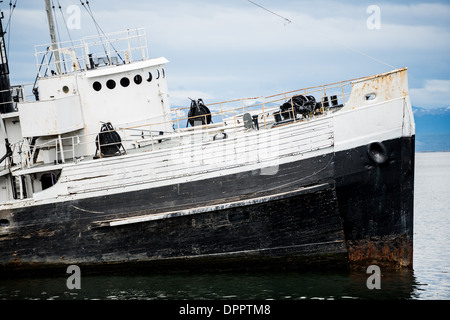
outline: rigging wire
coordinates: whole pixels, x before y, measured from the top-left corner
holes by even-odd
[[[252,4],[261,8],[264,10],[268,11],[268,12],[281,18],[285,20],[285,24],[287,21],[287,23],[291,23],[291,20],[288,19],[268,9],[250,0],[247,1],[251,3],[252,3]]]
[[[316,33],[319,36],[327,39],[335,44],[355,53],[370,59],[374,61],[384,65],[392,69],[396,69],[396,67],[389,64],[364,52],[360,50],[358,50],[343,43],[339,41],[334,37],[331,36],[327,34],[322,33],[312,28],[312,32]]]
[[[66,30],[70,41],[73,48],[75,48],[75,45],[71,36],[68,25],[67,26],[67,21],[63,12],[62,7],[59,1],[60,0],[57,0],[59,11],[60,9],[61,16],[63,20],[65,27]],[[76,58],[79,64],[79,59],[77,54],[76,57]]]
[[[102,39],[102,37],[100,31],[101,29],[94,17],[91,11],[86,7],[84,2],[81,0],[80,1],[81,5],[83,6],[93,21],[95,26],[100,40]],[[104,43],[101,41],[105,54],[108,58],[108,54]],[[104,34],[103,30],[102,33]]]
[[[61,42],[60,30],[59,29],[58,19],[57,19],[55,6],[53,0],[52,1],[52,6],[55,23],[57,32],[57,38],[58,36],[57,42]],[[64,67],[65,73],[67,73],[67,69],[65,61],[65,56],[63,53],[62,58],[62,63]]]
[[[61,4],[60,4],[59,0],[57,0],[59,10],[60,10],[61,15],[64,22],[65,28],[67,32],[67,33],[73,48],[75,46],[70,33],[69,29],[67,25],[67,21],[64,15]]]
[[[8,28],[10,24],[11,20],[12,14],[14,11],[16,7],[17,1],[17,0],[15,1],[14,5],[13,5],[11,0],[10,1],[9,5],[10,7],[10,13],[8,21],[6,26],[5,31],[5,33]]]
[[[328,39],[332,40],[335,43],[340,45],[345,48],[349,50],[373,60],[379,63],[383,64],[388,67],[394,69],[398,69],[394,66],[389,64],[388,63],[374,57],[366,53],[356,49],[348,46],[341,43],[339,43],[335,40],[331,38]]]
[[[377,62],[389,67],[389,68],[396,69],[396,67],[389,64],[366,53],[356,49],[337,41],[337,40],[327,35],[321,33],[315,30],[312,31],[322,37],[327,38],[331,41],[340,46],[360,55],[364,56]],[[291,24],[291,20],[288,19],[264,7],[250,0],[246,0],[249,2],[269,12],[270,13],[282,18],[287,22]]]
[[[10,0],[9,4],[10,8],[9,16],[7,24],[5,28],[5,33],[7,33],[9,27],[10,30],[11,22],[11,18],[14,11],[16,7],[17,1],[18,0],[15,0],[14,4],[12,4],[12,0]],[[7,49],[7,54],[9,57],[10,39],[10,32],[8,32]]]
[[[100,39],[101,41],[102,37],[100,33],[102,33],[105,39],[108,40],[108,39],[105,33],[97,22],[93,15],[93,13],[88,0],[87,2],[86,0],[86,6],[85,3],[81,0],[80,1],[82,5],[88,13],[92,19],[97,30]],[[115,47],[112,43],[109,43],[112,47],[117,55],[121,60],[124,64],[125,62]],[[106,55],[108,58],[108,54],[105,46],[102,40],[102,44]]]

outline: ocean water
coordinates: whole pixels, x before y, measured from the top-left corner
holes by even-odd
[[[391,300],[403,299],[414,300],[450,300],[450,153],[416,153],[414,241],[414,269],[388,272],[381,270],[380,289],[369,289],[367,285],[369,275],[364,270],[356,271],[344,271],[340,270],[289,272],[194,274],[151,274],[139,273],[131,274],[90,276],[81,274],[80,281],[80,289],[69,289],[67,285],[69,273],[46,278],[21,278],[9,279],[0,277],[0,300],[186,300],[312,300],[370,300],[374,299]]]

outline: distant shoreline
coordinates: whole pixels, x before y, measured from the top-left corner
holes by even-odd
[[[417,151],[414,153],[446,153],[450,152],[450,150],[441,150],[437,151]]]

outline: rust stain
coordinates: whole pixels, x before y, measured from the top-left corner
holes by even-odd
[[[413,251],[412,240],[408,240],[405,236],[397,236],[399,237],[392,238],[361,240],[351,241],[347,241],[349,260],[352,265],[357,267],[359,266],[366,267],[371,264],[375,264],[389,268],[412,267],[412,261]]]
[[[56,231],[55,230],[51,230],[41,229],[37,231],[36,230],[36,235],[40,237],[51,237],[55,235]]]
[[[17,267],[23,266],[22,265],[22,263],[20,259],[17,255],[17,254],[16,250],[12,255],[14,258],[9,262],[12,264],[16,266]]]

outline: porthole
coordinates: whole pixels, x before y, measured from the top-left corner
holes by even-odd
[[[151,82],[152,80],[152,73],[150,72],[148,72],[148,75],[147,82]]]
[[[365,95],[365,101],[370,101],[375,99],[376,98],[376,94],[375,93],[372,93]]]
[[[93,89],[96,91],[100,91],[102,87],[101,83],[97,81],[93,83]]]
[[[69,87],[67,86],[63,86],[63,88],[62,89],[65,94],[69,93]]]
[[[165,78],[165,70],[163,67],[162,70],[163,78]]]
[[[367,153],[369,158],[372,162],[378,166],[380,166],[386,164],[389,158],[389,156],[386,148],[383,143],[379,142],[372,142],[374,143],[370,143],[367,147]]]
[[[161,78],[160,77],[160,73],[159,69],[156,70],[157,72],[156,80],[157,79]]]
[[[130,83],[130,81],[127,77],[123,77],[120,81],[120,84],[124,87],[128,87]]]
[[[141,84],[142,82],[142,77],[140,75],[136,75],[134,78],[134,82],[137,84]]]
[[[0,219],[0,227],[8,227],[10,224],[9,220],[5,219]]]
[[[116,86],[116,82],[113,80],[108,80],[106,84],[106,86],[110,89],[114,89]]]

